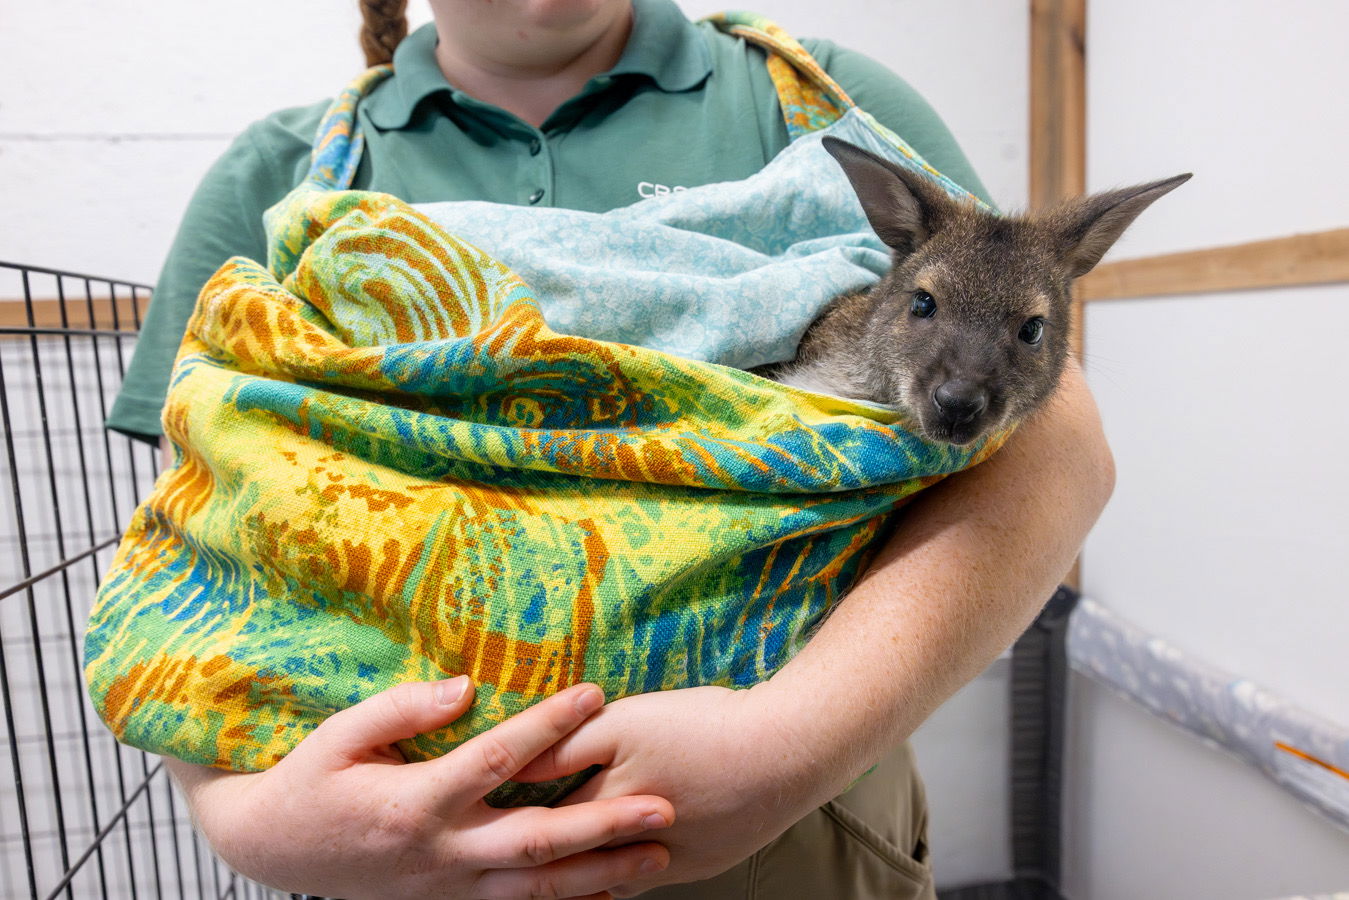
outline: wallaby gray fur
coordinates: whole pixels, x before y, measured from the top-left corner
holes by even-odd
[[[1151,203],[1190,178],[1190,174],[1068,201],[1041,213],[1005,217],[955,199],[930,178],[834,138],[824,138],[824,146],[843,167],[877,236],[892,249],[892,267],[870,291],[835,297],[807,330],[793,360],[761,367],[755,373],[792,386],[907,409],[921,434],[930,441],[964,445],[1025,419],[1054,392],[1069,353],[1071,281],[1092,269],[1128,226]]]

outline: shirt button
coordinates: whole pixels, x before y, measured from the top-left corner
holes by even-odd
[[[530,140],[529,149],[530,155],[538,155],[541,150],[542,145],[540,140],[537,137]]]
[[[528,202],[532,205],[538,203],[543,198],[545,191],[540,188],[530,195]]]

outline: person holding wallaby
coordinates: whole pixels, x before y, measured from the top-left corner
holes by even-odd
[[[166,757],[211,845],[242,874],[282,889],[332,897],[596,897],[642,893],[655,898],[781,896],[935,898],[926,844],[926,808],[906,738],[936,707],[979,672],[1024,629],[1061,579],[1113,489],[1113,468],[1097,413],[1075,360],[1055,365],[1057,384],[996,455],[914,496],[895,530],[795,655],[761,683],[740,691],[713,684],[636,694],[610,702],[589,682],[559,692],[432,759],[407,761],[408,742],[471,714],[476,688],[467,677],[399,684],[328,716],[265,771],[232,771]],[[412,201],[468,200],[602,212],[637,202],[673,202],[702,185],[751,179],[827,113],[844,115],[843,89],[977,202],[984,190],[939,120],[905,84],[866,59],[818,41],[794,57],[798,71],[823,75],[789,96],[748,32],[797,54],[776,31],[693,25],[667,0],[431,0],[435,25],[403,38],[402,2],[362,2],[372,64],[393,60],[395,70],[362,96],[354,120],[364,131],[365,151],[346,184]],[[108,425],[155,440],[169,365],[202,284],[231,256],[267,258],[261,215],[303,179],[321,107],[278,114],[246,132],[200,187],[160,282],[126,387]],[[504,781],[544,782],[596,766],[601,769],[556,807],[493,808],[482,799]]]

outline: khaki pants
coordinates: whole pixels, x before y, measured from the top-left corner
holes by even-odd
[[[915,769],[913,751],[907,743],[899,747],[844,794],[809,815],[749,859],[721,875],[702,882],[659,888],[641,895],[644,900],[836,900],[936,900],[926,841],[927,810],[923,785]]]

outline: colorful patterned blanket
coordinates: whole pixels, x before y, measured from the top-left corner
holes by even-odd
[[[908,430],[900,413],[784,387],[717,363],[551,329],[532,288],[505,264],[392,196],[345,190],[361,150],[351,110],[387,70],[375,68],[340,96],[319,135],[311,177],[268,214],[268,264],[233,258],[204,287],[180,350],[163,419],[177,457],[135,514],[98,595],[86,641],[86,668],[93,703],[120,740],[193,762],[246,771],[270,767],[327,716],[395,683],[470,674],[479,687],[473,711],[450,728],[405,742],[409,759],[432,758],[553,692],[589,679],[611,697],[695,685],[752,686],[783,665],[860,572],[892,512],[917,490],[992,453],[995,442],[969,450],[926,444]],[[773,55],[788,117],[802,133],[839,119],[845,103],[810,86],[808,57],[794,68]],[[816,89],[809,117],[788,101]]]

